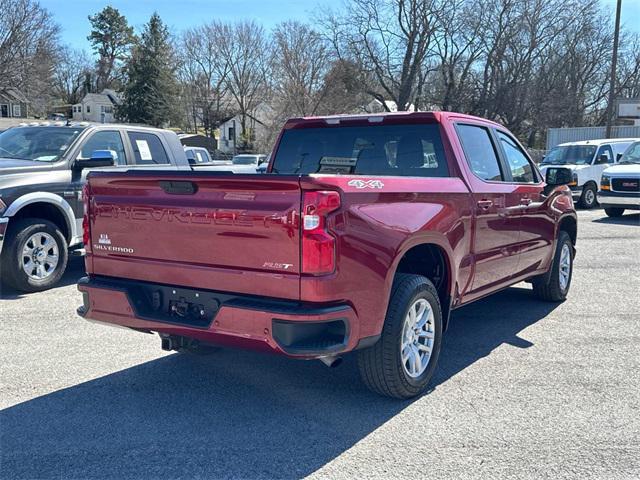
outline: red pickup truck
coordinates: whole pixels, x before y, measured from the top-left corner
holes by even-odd
[[[284,125],[265,175],[241,175],[219,172],[136,171],[91,173],[85,192],[84,238],[87,275],[79,283],[84,305],[77,310],[83,318],[161,334],[163,349],[199,351],[222,345],[273,352],[302,359],[320,359],[332,366],[345,354],[356,349],[363,381],[374,391],[391,397],[408,398],[423,392],[433,374],[451,310],[524,280],[532,282],[534,294],[548,301],[563,301],[569,290],[578,222],[568,186],[572,174],[561,167],[548,170],[545,182],[521,145],[503,126],[486,120],[450,112],[419,113],[291,119]]]

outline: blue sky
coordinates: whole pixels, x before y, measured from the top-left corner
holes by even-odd
[[[174,33],[178,33],[188,27],[199,25],[216,18],[227,21],[242,19],[255,19],[267,28],[271,28],[281,21],[289,19],[310,20],[320,6],[336,7],[342,4],[342,0],[166,0],[114,0],[110,2],[103,0],[40,0],[41,4],[51,12],[62,28],[62,40],[75,48],[90,50],[89,45],[86,39],[90,29],[87,17],[110,4],[120,10],[138,31],[154,11],[158,12],[163,20],[169,25]],[[622,17],[622,25],[640,32],[640,0],[623,0]],[[616,0],[601,0],[611,15],[615,14]]]
[[[89,50],[89,45],[86,39],[91,28],[87,17],[99,11],[107,5],[111,5],[118,9],[138,31],[146,23],[153,12],[157,11],[174,33],[178,33],[186,28],[199,25],[214,19],[229,21],[244,19],[253,19],[269,29],[282,21],[290,19],[309,20],[320,6],[340,6],[342,0],[165,0],[40,0],[40,4],[51,12],[62,28],[61,36],[64,43],[69,44],[74,48]]]

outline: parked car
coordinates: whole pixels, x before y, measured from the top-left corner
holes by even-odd
[[[52,113],[47,116],[48,121],[49,120],[54,121],[65,121],[67,117],[64,114],[60,113]]]
[[[192,166],[207,164],[212,164],[211,156],[206,148],[198,147],[185,146],[184,149],[186,155],[189,162]]]
[[[546,183],[516,138],[498,123],[470,116],[445,112],[293,119],[288,121],[272,156],[268,175],[224,175],[209,171],[179,174],[167,171],[121,173],[92,171],[86,188],[84,234],[87,238],[86,275],[78,284],[84,300],[77,313],[88,319],[160,334],[164,350],[199,350],[202,346],[225,345],[273,352],[301,359],[319,359],[334,366],[345,353],[357,350],[359,368],[364,382],[377,393],[405,399],[422,393],[434,373],[450,311],[524,280],[533,283],[533,293],[545,301],[562,302],[567,296],[571,282],[578,221],[568,186],[572,171],[562,167],[548,168]]]
[[[603,171],[598,198],[599,203],[603,206],[606,214],[611,217],[618,217],[623,215],[625,210],[640,210],[640,140],[631,144],[624,153],[617,165],[611,166]]]
[[[640,139],[626,138],[628,139],[604,139],[565,143],[559,145],[550,150],[541,163],[540,170],[544,173],[547,167],[561,165],[573,170],[573,179],[570,186],[574,200],[583,208],[594,208],[597,204],[597,192],[603,170],[609,166],[615,164],[626,148],[633,142]]]
[[[257,166],[262,164],[267,159],[267,155],[261,154],[240,154],[233,156],[232,161],[233,165],[245,165],[249,166],[250,165]]]
[[[64,124],[60,123],[14,127],[0,133],[0,269],[2,282],[22,291],[30,292],[48,289],[59,281],[67,265],[69,250],[82,245],[82,202],[81,193],[87,172],[91,169],[107,167],[124,170],[145,168],[191,170],[184,152],[175,133],[165,130],[124,125],[92,125],[84,123]]]

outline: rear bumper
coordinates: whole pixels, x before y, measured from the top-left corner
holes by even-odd
[[[613,192],[606,191],[608,192],[599,191],[597,195],[598,201],[602,207],[606,208],[613,207],[618,207],[628,209],[640,209],[640,193],[628,192],[629,193]]]
[[[345,304],[319,305],[203,290],[189,289],[167,285],[94,276],[82,278],[78,284],[79,291],[83,293],[83,305],[78,308],[78,314],[88,320],[129,328],[145,332],[156,332],[162,335],[173,335],[197,340],[203,343],[270,352],[301,358],[315,358],[343,353],[361,347],[370,345],[377,339],[360,339],[358,319],[353,309]],[[188,305],[182,312],[184,316],[175,313],[175,305]]]

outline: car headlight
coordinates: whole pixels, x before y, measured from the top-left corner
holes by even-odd
[[[567,185],[572,186],[577,186],[578,184],[578,174],[574,172],[572,174],[572,181]]]
[[[7,207],[5,203],[3,201],[1,197],[0,199],[0,215],[2,215],[6,209]]]
[[[605,174],[603,174],[601,178],[600,187],[601,190],[610,190],[610,176]]]

